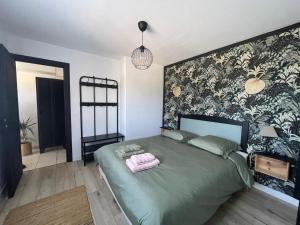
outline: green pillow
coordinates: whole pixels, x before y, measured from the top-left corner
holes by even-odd
[[[186,142],[191,139],[197,137],[197,135],[193,133],[185,131],[179,130],[164,130],[162,133],[163,136],[182,142]]]
[[[231,152],[240,150],[239,149],[239,145],[236,143],[232,141],[222,138],[210,135],[206,135],[208,136],[202,136],[189,140],[188,143],[196,147],[203,149],[212,153],[218,155],[222,156],[224,158],[228,158],[228,156]]]

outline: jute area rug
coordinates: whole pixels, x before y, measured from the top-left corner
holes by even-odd
[[[36,201],[11,210],[7,216],[5,220],[4,225],[94,225],[89,203],[88,200],[86,191],[84,186],[80,186],[67,191]]]

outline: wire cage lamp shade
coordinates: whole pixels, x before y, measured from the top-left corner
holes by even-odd
[[[153,56],[151,51],[143,45],[143,33],[147,28],[148,23],[144,21],[140,21],[138,24],[138,26],[140,30],[142,33],[142,45],[139,47],[133,50],[131,57],[132,64],[133,64],[135,68],[142,70],[148,69],[152,64],[153,60]]]
[[[150,50],[145,47],[142,45],[134,50],[131,57],[132,63],[135,67],[136,68],[142,70],[148,69],[151,65],[153,61],[153,56]]]

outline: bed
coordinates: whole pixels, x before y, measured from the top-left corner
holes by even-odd
[[[192,146],[186,143],[182,143],[163,136],[156,136],[104,146],[95,152],[95,158],[99,164],[99,168],[113,195],[129,222],[134,225],[184,225],[182,224],[196,225],[203,224],[213,215],[220,205],[230,198],[232,194],[246,187],[243,176],[241,176],[240,169],[244,171],[248,170],[246,161],[243,157],[236,153],[237,163]],[[214,117],[195,115],[179,115],[178,122],[178,129],[192,132],[201,135],[213,135],[225,138],[239,143],[244,152],[247,144],[248,128],[249,123]],[[129,144],[134,143],[141,145],[148,152],[152,153],[159,158],[161,164],[155,168],[133,174],[129,171],[124,162],[116,157],[114,152],[119,146]]]

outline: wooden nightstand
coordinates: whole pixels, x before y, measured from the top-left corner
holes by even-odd
[[[287,158],[273,155],[261,154],[256,154],[255,159],[255,171],[280,179],[286,181],[288,180],[289,176],[290,163]]]
[[[164,130],[174,130],[172,128],[168,127],[160,127],[161,131],[161,134],[163,134]]]

